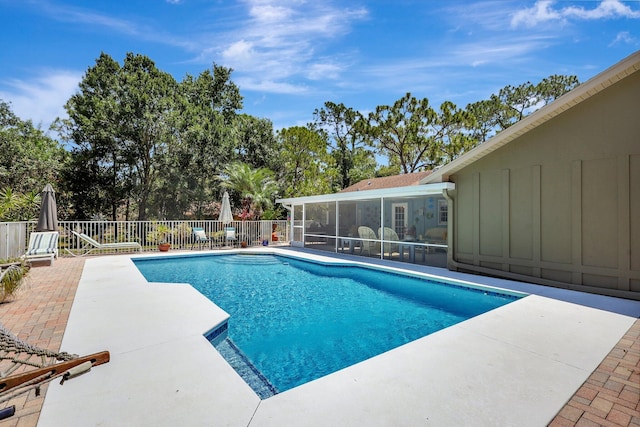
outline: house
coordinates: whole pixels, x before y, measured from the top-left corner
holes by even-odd
[[[423,184],[446,182],[455,184],[455,190],[444,192],[450,206],[448,265],[449,269],[475,272],[584,291],[635,299],[640,298],[640,50],[425,178]]]
[[[293,243],[331,251],[339,251],[446,267],[450,269],[504,277],[547,285],[640,300],[640,97],[640,50],[448,164],[422,178],[419,185],[375,188],[361,181],[354,190],[334,194],[277,200],[291,210]],[[412,226],[416,227],[416,239],[407,241],[404,234]],[[375,235],[362,236],[358,231],[362,226],[374,231]],[[431,238],[437,231],[444,244]],[[314,232],[315,223],[322,225],[322,231]],[[386,234],[385,227],[394,231],[396,235]]]

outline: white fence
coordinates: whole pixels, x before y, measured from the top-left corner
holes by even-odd
[[[0,259],[5,259],[19,257],[25,253],[28,239],[28,234],[32,226],[27,222],[10,222],[6,223],[0,223]]]
[[[92,247],[71,232],[84,233],[101,244],[123,242],[138,242],[144,251],[158,251],[158,244],[160,240],[170,244],[172,249],[184,249],[211,248],[235,245],[245,241],[249,247],[265,244],[282,243],[289,243],[289,232],[286,220],[262,221],[234,221],[228,224],[211,220],[200,221],[59,221],[59,252],[61,256],[82,254]],[[0,259],[16,258],[24,254],[28,244],[29,234],[35,230],[36,222],[10,222],[0,224]],[[194,227],[203,228],[210,241],[197,243],[193,232]],[[136,250],[100,249],[91,253],[115,253]],[[225,228],[233,228],[236,240],[229,240]]]

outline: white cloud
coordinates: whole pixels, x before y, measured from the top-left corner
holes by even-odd
[[[599,2],[595,8],[587,9],[581,6],[569,6],[562,8],[554,9],[555,0],[539,0],[533,7],[520,10],[513,14],[511,21],[511,27],[517,27],[521,25],[527,27],[533,27],[539,24],[553,21],[562,23],[570,19],[590,20],[624,18],[628,18],[635,19],[640,18],[640,10],[633,10],[630,6],[626,5],[619,0],[603,0]]]
[[[505,31],[508,27],[514,13],[510,8],[510,3],[503,0],[485,0],[461,3],[457,2],[443,7],[440,13],[442,18],[450,21],[454,27],[453,32],[465,32],[468,34],[476,34],[484,30],[493,31]],[[535,6],[522,12],[527,17],[530,15],[543,15],[549,12],[544,8],[549,1],[541,1]]]
[[[555,20],[561,20],[562,16],[560,13],[552,9],[553,0],[540,0],[532,7],[516,12],[513,16],[511,22],[512,27],[516,27],[522,24],[527,27],[534,27],[537,23]]]
[[[290,8],[268,4],[264,4],[263,2],[250,2],[250,15],[259,22],[268,23],[266,24],[282,22],[288,19],[292,16],[294,11]]]
[[[137,26],[133,22],[121,19],[111,17],[107,15],[87,9],[70,6],[66,6],[58,5],[47,2],[43,2],[37,1],[36,3],[42,13],[46,14],[52,18],[62,22],[78,23],[93,26],[105,27],[117,32],[126,34],[135,35],[139,33]]]
[[[142,25],[135,21],[117,18],[98,12],[89,9],[71,6],[59,5],[47,2],[36,1],[35,3],[42,13],[58,21],[87,26],[93,31],[97,31],[104,28],[111,32],[133,36],[139,39],[162,43],[168,45],[182,47],[191,50],[195,50],[196,44],[190,39],[176,37],[159,28],[155,28],[148,25]],[[167,0],[171,2],[176,3],[183,0]]]
[[[563,14],[569,17],[574,16],[580,19],[590,20],[595,19],[605,19],[621,17],[619,18],[640,18],[640,11],[635,11],[628,6],[624,4],[619,0],[603,0],[595,9],[587,10],[581,7],[577,7],[573,6],[563,9]]]
[[[342,69],[340,65],[333,63],[320,63],[310,64],[307,71],[307,77],[311,80],[336,79],[340,76]]]
[[[11,107],[14,113],[23,120],[31,119],[35,125],[41,124],[43,130],[47,130],[51,123],[58,117],[67,117],[63,106],[76,90],[82,78],[82,72],[63,70],[46,70],[29,80],[20,80],[14,79],[0,82],[0,87],[4,88],[0,93],[0,98],[11,103]]]
[[[523,58],[550,43],[550,37],[534,36],[527,37],[513,37],[507,40],[500,38],[486,38],[480,41],[471,43],[464,43],[452,48],[449,56],[451,63],[465,66],[470,66],[475,67],[488,64],[498,64],[513,61],[519,58]]]
[[[338,78],[342,68],[336,65],[345,59],[335,60],[344,53],[338,52],[332,57],[319,59],[315,58],[323,49],[326,43],[330,43],[350,32],[353,22],[367,18],[367,11],[362,8],[353,9],[334,6],[327,2],[307,2],[303,0],[244,0],[247,15],[232,30],[222,36],[223,48],[217,50],[225,65],[235,69],[237,78],[244,77],[249,85],[242,88],[279,93],[296,93],[309,88],[290,82],[301,79]],[[206,48],[202,50],[212,56],[212,48]],[[213,43],[220,45],[220,39],[216,39]],[[199,58],[206,59],[205,54],[201,54]]]
[[[300,91],[300,86],[290,81],[312,80],[322,78],[338,79],[342,68],[334,65],[349,59],[340,51],[330,57],[320,59],[316,58],[326,47],[350,32],[354,23],[367,18],[369,12],[361,7],[352,7],[335,4],[330,0],[315,2],[304,0],[239,0],[240,6],[233,6],[236,14],[221,24],[216,14],[210,23],[212,31],[208,33],[201,26],[190,34],[182,36],[173,35],[170,30],[155,28],[148,22],[115,17],[97,10],[36,0],[41,12],[52,19],[86,27],[91,31],[109,31],[144,40],[180,47],[189,52],[197,52],[191,63],[208,63],[215,62],[234,69],[234,80],[243,77],[252,82],[251,88],[278,93],[290,93]],[[184,0],[164,0],[169,3],[176,4]]]
[[[307,93],[309,89],[308,87],[301,85],[297,85],[290,83],[286,83],[264,79],[258,79],[247,77],[241,77],[235,80],[236,84],[243,88],[243,90],[248,90],[271,93],[287,94],[291,95],[293,94],[297,95]]]
[[[237,63],[245,63],[249,61],[254,53],[252,47],[252,43],[248,42],[244,40],[240,40],[228,46],[222,53],[223,58],[228,62]]]
[[[622,44],[636,45],[638,44],[638,40],[630,35],[630,33],[626,31],[624,31],[617,34],[615,39],[608,45],[611,46]]]

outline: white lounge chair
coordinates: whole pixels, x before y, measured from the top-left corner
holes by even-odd
[[[35,261],[50,260],[51,265],[53,263],[54,259],[58,257],[58,242],[59,232],[32,232],[29,237],[29,245],[24,257],[27,261]]]
[[[230,244],[232,247],[236,244],[238,240],[236,236],[236,231],[235,227],[225,227],[224,229],[225,241],[228,246]]]
[[[136,249],[142,251],[141,245],[137,242],[127,242],[105,243],[104,244],[100,243],[86,234],[73,231],[70,232],[78,237],[84,244],[81,250],[88,250],[79,256],[84,256],[96,250],[107,250],[130,249]],[[72,253],[75,257],[77,255]]]

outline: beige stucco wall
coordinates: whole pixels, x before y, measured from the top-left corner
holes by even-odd
[[[640,72],[636,72],[522,136],[452,175],[450,179],[457,184],[453,195],[454,226],[450,268],[463,269],[467,265],[498,272],[520,274],[542,283],[640,299]]]

